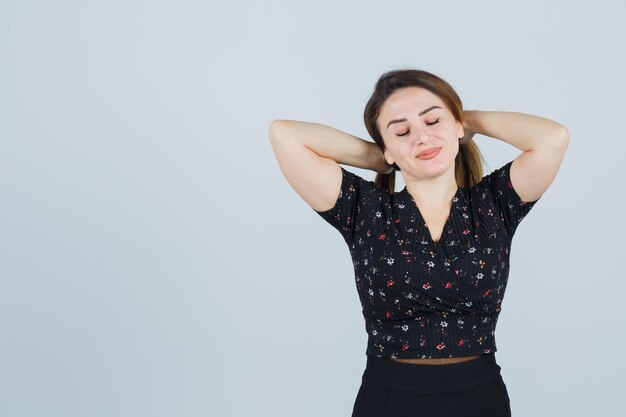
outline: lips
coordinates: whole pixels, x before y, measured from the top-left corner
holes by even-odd
[[[438,148],[434,148],[428,149],[424,151],[417,155],[417,158],[424,159],[429,159],[437,155],[441,149],[439,146]]]

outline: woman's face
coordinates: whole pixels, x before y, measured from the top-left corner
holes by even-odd
[[[403,174],[413,178],[427,179],[437,177],[451,169],[454,174],[454,164],[459,148],[459,138],[463,137],[464,133],[462,124],[456,121],[451,113],[441,99],[436,95],[425,89],[417,87],[406,87],[396,91],[386,100],[381,108],[377,122],[378,127],[385,144],[385,158],[389,164],[396,163],[400,168]],[[416,156],[420,153],[431,148],[441,148],[437,155],[429,159],[421,159]]]

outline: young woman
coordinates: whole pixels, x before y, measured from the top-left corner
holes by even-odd
[[[368,337],[366,369],[354,404],[353,417],[431,416],[478,417],[511,415],[509,395],[495,358],[495,328],[507,284],[511,243],[518,225],[553,182],[570,140],[567,128],[552,120],[521,113],[484,111],[464,111],[459,96],[445,80],[424,70],[404,69],[382,74],[365,108],[364,121],[373,143],[321,124],[286,120],[273,120],[269,132],[272,147],[286,180],[314,211],[340,232],[351,254]],[[513,160],[483,177],[481,154],[472,138],[477,133],[504,141],[523,151]],[[368,181],[337,164],[376,171],[375,181]],[[395,171],[401,171],[406,187],[395,193]]]

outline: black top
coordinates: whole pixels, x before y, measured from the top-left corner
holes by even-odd
[[[434,243],[419,209],[405,187],[399,192],[391,194],[342,167],[342,184],[335,206],[327,211],[316,212],[341,233],[350,250],[355,273],[355,280],[368,335],[366,355],[396,358],[438,358],[485,354],[496,351],[495,329],[507,283],[511,242],[517,226],[538,200],[523,202],[510,183],[511,161],[486,176],[471,188],[458,188],[440,240]]]

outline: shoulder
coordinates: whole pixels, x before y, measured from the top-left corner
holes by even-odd
[[[521,221],[527,215],[538,200],[530,202],[523,200],[512,185],[510,174],[513,161],[510,161],[486,175],[476,184],[470,190],[470,196],[473,202],[480,206],[491,215],[491,211],[498,214],[498,218],[505,224],[510,236],[513,236],[518,225]]]
[[[329,212],[339,206],[352,206],[356,205],[363,206],[382,201],[391,195],[385,190],[378,186],[374,180],[369,180],[357,174],[352,171],[340,166],[342,174],[342,178],[341,185],[336,207],[329,210]]]
[[[386,212],[385,206],[389,203],[391,196],[387,191],[377,186],[376,182],[367,179],[341,166],[342,178],[341,186],[338,197],[334,206],[328,210],[324,211],[314,211],[341,232],[346,242],[351,242],[365,224],[369,224],[377,218],[376,212]]]

